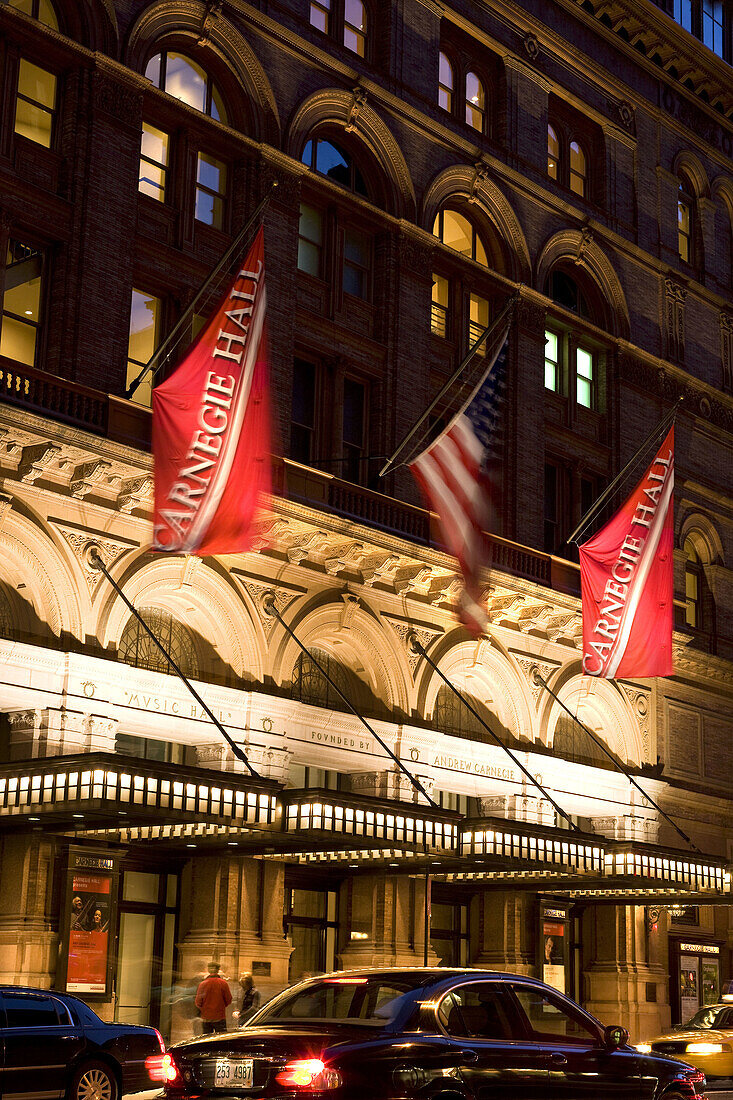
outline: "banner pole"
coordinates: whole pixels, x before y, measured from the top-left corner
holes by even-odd
[[[160,368],[162,356],[174,345],[176,339],[190,320],[194,313],[198,304],[219,274],[229,266],[235,254],[242,249],[243,242],[257,219],[259,218],[270,200],[273,191],[277,185],[277,181],[273,181],[271,188],[229,246],[215,267],[206,278],[192,301],[171,331],[154,352],[152,356],[126,390],[125,395],[129,400],[151,370],[154,375]]]
[[[263,600],[263,608],[266,613],[276,618],[305,655],[310,659],[326,681],[337,693],[351,711],[374,738],[410,781],[412,785],[427,801],[429,805],[436,809],[440,809],[420,782],[406,767],[403,763],[367,721],[356,709],[348,698],[329,675],[312,653],[301,641],[276,608],[274,598],[270,595]]]
[[[397,457],[404,449],[442,398],[454,384],[474,357],[481,346],[497,328],[519,299],[519,291],[506,303],[496,318],[479,335],[454,373],[436,395],[415,423],[379,472],[378,477],[383,477],[393,466]]]
[[[574,831],[580,831],[569,815],[560,807],[537,779],[533,776],[512,751],[491,728],[467,699],[444,674],[428,654],[414,633],[408,635],[408,640],[414,652],[420,654],[443,681],[504,751],[523,774],[532,784],[555,809]]]
[[[92,565],[100,570],[149,636],[185,685],[193,697],[215,726],[228,744],[237,758],[246,766],[252,776],[259,779],[263,778],[251,765],[246,754],[230,736],[193,686],[182,670],[155,635],[137,610],[111,575],[101,557],[97,548],[93,547],[90,556],[90,561]]]
[[[546,689],[560,706],[591,739],[611,761],[616,769],[626,776],[629,781],[641,794],[665,819],[675,830],[682,839],[698,854],[702,854],[699,849],[691,839],[640,785],[623,765],[619,763],[607,747],[584,722],[574,714],[549,686],[536,667],[533,672],[534,680]]]
[[[589,508],[567,540],[568,543],[577,543],[578,536],[582,533],[603,506],[614,494],[618,486],[624,481],[629,470],[635,466],[640,455],[644,453],[657,438],[663,436],[674,420],[678,410],[683,401],[681,396],[673,407],[647,437],[624,467],[602,494]]]

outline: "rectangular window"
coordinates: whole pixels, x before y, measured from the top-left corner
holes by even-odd
[[[431,330],[434,335],[445,338],[448,334],[448,325],[450,290],[449,280],[439,274],[433,274],[431,314]]]
[[[472,293],[469,302],[469,347],[472,347],[489,324],[489,306],[488,301]],[[486,356],[486,345],[484,341],[475,353],[480,356]]]
[[[365,8],[362,0],[345,0],[344,15],[344,45],[353,52],[362,57],[365,56],[366,37],[365,28]]]
[[[688,203],[680,199],[678,202],[678,248],[680,259],[689,264],[691,255],[691,209]]]
[[[155,296],[133,288],[131,304],[128,348],[127,381],[128,386],[139,374],[152,357],[160,341],[161,300]],[[132,400],[147,407],[151,407],[152,374],[148,374],[133,395]]]
[[[364,385],[350,378],[344,378],[343,407],[343,468],[342,477],[346,480],[359,484],[362,478],[362,460],[364,451],[366,402]]]
[[[557,334],[547,329],[545,335],[545,355],[544,384],[546,388],[555,392],[560,392],[560,375],[559,352],[560,341]]]
[[[369,298],[370,290],[369,281],[371,254],[371,241],[368,234],[352,228],[346,228],[344,239],[343,286],[344,292],[365,300]]]
[[[15,132],[32,141],[48,148],[52,145],[56,99],[56,76],[21,58],[19,69],[15,119]]]
[[[329,29],[331,5],[330,0],[311,0],[310,7],[310,23],[315,27],[324,33],[329,34]]]
[[[693,0],[674,0],[674,18],[680,25],[691,33],[694,33],[694,7],[697,0],[693,4]]]
[[[578,346],[576,350],[576,403],[590,409],[595,407],[594,378],[594,370],[593,353]]]
[[[686,624],[695,630],[699,624],[699,585],[697,573],[688,568],[685,573],[686,601],[686,609],[685,614]]]
[[[302,203],[300,207],[298,251],[298,268],[318,278],[322,277],[323,238],[323,216],[321,212],[308,204]]]
[[[724,23],[725,17],[723,0],[703,0],[702,9],[702,39],[705,45],[720,57],[724,57]]]
[[[291,415],[290,458],[305,465],[312,465],[314,453],[315,410],[316,388],[316,369],[313,363],[295,358],[293,369],[292,404]]]
[[[42,253],[30,245],[10,239],[7,247],[4,281],[2,324],[0,332],[0,355],[29,366],[35,365],[41,320],[42,292]]]
[[[168,175],[170,151],[169,146],[169,135],[147,123],[143,123],[141,145],[139,191],[160,202],[164,202],[166,198],[167,179]]]
[[[197,156],[197,169],[195,203],[195,219],[218,229],[223,229],[227,174],[226,164],[207,154],[200,151]]]

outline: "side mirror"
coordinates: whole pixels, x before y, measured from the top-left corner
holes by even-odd
[[[623,1046],[627,1045],[629,1038],[629,1031],[620,1025],[611,1025],[604,1028],[604,1042],[607,1049],[612,1051],[618,1049]]]

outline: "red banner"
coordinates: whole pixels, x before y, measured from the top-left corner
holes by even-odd
[[[603,529],[580,547],[583,635],[583,670],[585,674],[604,678],[665,676],[673,674],[672,653],[673,606],[673,543],[674,431],[672,427],[636,490]]]
[[[249,550],[252,522],[263,495],[270,492],[270,431],[263,231],[261,227],[253,244],[225,299],[173,374],[153,389],[153,445],[155,488],[154,550],[172,553],[214,554]]]

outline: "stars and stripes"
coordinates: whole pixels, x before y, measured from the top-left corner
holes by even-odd
[[[499,409],[505,385],[508,325],[498,343],[498,349],[479,383],[464,406],[429,447],[410,464],[410,468],[423,489],[431,508],[438,516],[442,538],[449,552],[457,558],[464,580],[464,590],[459,600],[459,616],[466,627],[477,637],[485,632],[489,623],[486,610],[481,601],[481,572],[489,563],[489,546],[486,534],[490,519],[490,489],[487,467],[488,459],[499,451],[500,437],[498,426]]]

